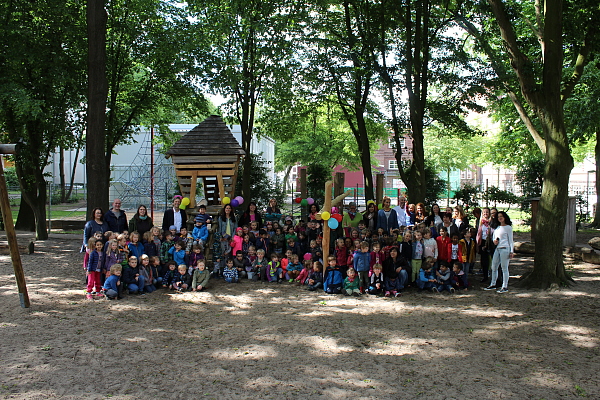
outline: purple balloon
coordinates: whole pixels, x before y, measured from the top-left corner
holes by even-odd
[[[314,199],[309,197],[309,198],[306,199],[308,203],[308,205],[310,205],[314,204]]]
[[[244,200],[242,196],[237,196],[236,198],[237,200],[239,205],[242,205],[244,202]]]
[[[234,208],[239,206],[239,203],[237,199],[232,199],[230,203],[233,208],[234,206]]]

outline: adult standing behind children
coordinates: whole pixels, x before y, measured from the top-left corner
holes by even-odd
[[[394,211],[396,212],[398,227],[407,226],[411,225],[410,222],[410,217],[407,211],[407,200],[405,196],[401,195],[398,198],[398,206],[394,207]]]
[[[501,266],[503,275],[502,286],[497,292],[502,293],[508,292],[509,270],[508,271],[509,259],[513,259],[514,253],[514,245],[512,223],[509,217],[504,211],[500,211],[497,215],[499,226],[493,231],[493,242],[496,247],[492,261],[492,277],[490,286],[483,290],[494,290],[496,287],[496,281],[498,277],[498,267]]]
[[[83,243],[81,250],[81,252],[84,252],[90,240],[96,232],[100,232],[104,235],[105,232],[109,230],[107,225],[104,221],[104,214],[102,208],[97,207],[92,210],[91,219],[86,223],[84,228]]]
[[[355,202],[349,202],[349,211],[344,214],[342,221],[342,228],[357,228],[359,223],[363,220],[363,215],[357,212],[357,206]]]
[[[382,204],[382,209],[378,211],[377,225],[377,229],[382,228],[386,234],[391,234],[391,230],[395,230],[399,228],[398,222],[398,218],[397,214],[395,210],[391,208],[391,199],[388,197],[384,197]]]
[[[140,235],[140,237],[143,237],[145,233],[151,230],[153,226],[153,221],[151,217],[147,213],[147,207],[144,205],[139,205],[136,213],[129,222],[129,232],[137,231]]]
[[[259,228],[263,226],[262,216],[258,210],[255,202],[251,201],[248,206],[248,209],[244,212],[240,218],[238,226],[249,225],[251,222],[256,221]]]
[[[104,222],[106,222],[108,230],[109,230],[115,233],[121,233],[128,229],[128,225],[127,218],[125,212],[121,208],[122,203],[120,199],[115,199],[113,202],[112,207],[104,216]]]
[[[183,196],[177,195],[173,197],[173,203],[172,208],[167,209],[164,214],[163,218],[162,229],[164,232],[169,231],[170,226],[174,225],[179,233],[181,228],[185,226],[186,221],[187,217],[185,210],[181,210],[180,208],[182,197]]]

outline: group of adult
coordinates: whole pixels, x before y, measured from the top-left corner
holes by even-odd
[[[103,212],[102,208],[96,207],[92,211],[90,220],[86,222],[84,229],[83,242],[83,246],[86,246],[90,238],[97,232],[105,233],[109,231],[119,234],[125,231],[131,232],[136,231],[143,237],[144,233],[148,232],[154,227],[154,223],[145,205],[139,205],[136,212],[132,218],[128,221],[125,211],[121,209],[122,201],[118,198],[113,201],[111,208],[107,212]],[[168,231],[171,226],[176,226],[178,231],[185,226],[187,216],[185,211],[179,208],[182,197],[178,195],[173,198],[172,207],[166,210],[163,217],[162,228],[163,231]]]

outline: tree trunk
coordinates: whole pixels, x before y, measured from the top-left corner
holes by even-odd
[[[64,149],[61,145],[60,149],[59,164],[60,189],[60,193],[61,203],[65,203],[67,201],[66,192],[66,185],[65,170],[64,166],[65,162],[65,154]]]
[[[76,150],[75,157],[75,162],[73,163],[70,178],[70,186],[67,193],[66,198],[69,199],[71,198],[74,185],[74,179],[78,162],[77,162],[80,150],[79,145]]]
[[[86,144],[87,180],[87,215],[91,214],[92,209],[99,207],[106,209],[109,203],[109,191],[110,169],[105,167],[106,117],[106,104],[108,92],[108,84],[106,74],[106,34],[107,14],[104,8],[105,4],[104,0],[87,0],[88,64],[88,106]]]
[[[573,167],[573,160],[570,153],[563,125],[561,130],[562,121],[550,121],[545,124],[544,132],[546,139],[546,148],[544,178],[542,193],[538,209],[536,231],[540,233],[539,238],[536,242],[536,252],[533,271],[525,276],[518,284],[520,287],[546,289],[555,285],[567,285],[574,281],[566,275],[563,260],[563,241],[568,199],[568,185],[570,173]]]
[[[36,231],[35,217],[33,211],[29,205],[25,200],[23,195],[21,192],[21,200],[17,218],[15,225],[16,230],[32,232]]]
[[[357,141],[359,144],[360,157],[364,178],[364,196],[366,201],[375,199],[374,194],[373,173],[372,175],[371,157],[370,146],[368,138],[367,129],[362,108],[356,108],[357,133],[358,135]]]
[[[597,228],[600,227],[600,132],[596,132],[595,158],[596,167],[595,178],[596,200],[596,207],[594,215],[594,219],[592,223],[591,222],[591,227]]]

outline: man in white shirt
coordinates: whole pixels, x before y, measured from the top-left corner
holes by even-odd
[[[406,207],[407,203],[406,198],[403,194],[398,197],[398,206],[394,207],[395,212],[396,211],[398,222],[398,226],[401,227],[405,227],[409,225],[409,222],[407,222],[408,216],[406,212]]]

